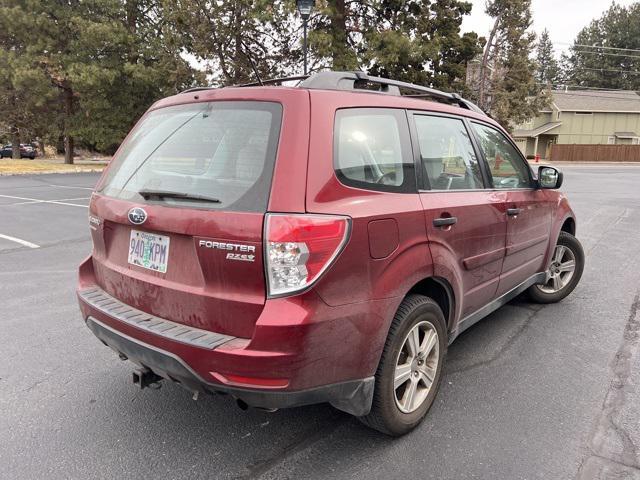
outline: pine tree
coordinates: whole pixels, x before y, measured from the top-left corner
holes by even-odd
[[[627,7],[613,3],[607,12],[600,18],[593,21],[579,32],[569,53],[563,59],[564,75],[568,83],[575,86],[594,87],[612,89],[640,90],[640,54],[629,50],[640,50],[640,3],[635,3]]]
[[[218,85],[237,84],[264,78],[300,73],[302,52],[302,25],[293,0],[218,1],[212,0],[31,0],[0,0],[0,60],[6,67],[0,74],[0,105],[5,113],[0,120],[0,130],[10,131],[16,143],[34,135],[64,148],[66,162],[72,162],[75,145],[108,152],[114,150],[136,119],[153,101],[206,79],[189,65],[194,59],[205,67],[209,82]],[[363,69],[372,73],[447,89],[464,90],[465,64],[480,51],[481,40],[474,34],[459,34],[462,17],[470,12],[471,4],[460,0],[376,0],[372,1],[318,0],[310,25],[311,71],[328,68],[350,70]]]
[[[184,48],[206,67],[213,84],[224,85],[240,84],[256,80],[256,72],[260,78],[275,78],[291,72],[300,59],[298,38],[295,34],[298,21],[295,15],[295,3],[291,1],[279,1],[271,2],[264,0],[252,1],[248,0],[226,1],[191,0],[165,0],[166,18],[181,34],[181,41]]]
[[[327,70],[366,70],[372,73],[443,88],[464,89],[465,64],[480,51],[480,42],[476,34],[460,34],[461,19],[471,11],[471,4],[460,0],[414,0],[402,2],[395,0],[353,1],[336,0],[319,0],[309,23],[310,71]],[[212,83],[225,85],[242,83],[255,80],[255,70],[262,77],[270,78],[299,73],[301,69],[301,22],[293,0],[216,2],[205,0],[164,0],[170,15],[166,18],[183,33],[182,41],[186,50],[207,65]]]
[[[531,56],[535,43],[535,34],[530,31],[531,20],[531,0],[492,0],[487,3],[486,12],[496,20],[484,52],[478,85],[477,97],[480,107],[508,128],[531,118],[549,103],[549,96],[536,81],[536,65]]]
[[[53,0],[25,0],[16,5],[16,1],[2,0],[2,7],[11,10],[11,21],[4,25],[12,34],[17,45],[25,45],[22,61],[28,61],[27,67],[38,70],[52,87],[57,99],[55,106],[56,125],[64,139],[66,163],[73,163],[73,157],[76,129],[86,121],[81,115],[79,105],[84,89],[87,94],[86,98],[92,101],[99,95],[100,89],[113,80],[121,48],[127,36],[113,14],[118,6],[115,1],[97,0],[60,2]]]
[[[470,13],[472,4],[457,0],[416,0],[400,2],[396,0],[353,1],[331,0],[322,7],[312,23],[311,46],[318,67],[339,70],[363,69],[372,74],[440,88],[460,91],[465,89],[466,63],[480,52],[480,40],[475,33],[459,34],[463,16]]]
[[[556,58],[553,46],[547,28],[541,33],[536,52],[537,70],[536,78],[539,83],[552,86],[558,82],[560,74],[560,70],[558,62]]]
[[[21,87],[24,91],[18,100],[24,116],[18,128],[30,135],[42,136],[54,144],[60,137],[64,143],[65,162],[72,164],[75,144],[103,151],[113,151],[122,140],[136,118],[157,99],[195,83],[193,70],[180,55],[181,46],[175,41],[175,32],[164,22],[161,0],[70,0],[63,2],[56,0],[0,0],[0,39],[5,47],[0,53],[11,62],[14,57],[11,82],[0,82],[0,101],[8,97],[8,86]]]
[[[165,20],[165,10],[161,0],[118,0],[113,3],[117,6],[111,13],[124,28],[124,40],[114,52],[110,65],[111,76],[109,82],[101,82],[99,91],[83,91],[88,85],[81,83],[77,86],[83,90],[78,105],[84,120],[76,126],[75,132],[82,140],[85,147],[109,153],[113,152],[136,121],[150,105],[160,98],[178,93],[188,87],[204,83],[204,76],[198,74],[181,55],[181,46],[175,26]]]
[[[361,70],[361,65],[357,54],[364,49],[363,38],[363,24],[366,20],[369,13],[367,5],[357,2],[348,3],[343,0],[328,0],[324,2],[318,2],[318,11],[312,18],[310,25],[309,41],[313,59],[310,71],[325,69],[340,70]]]
[[[24,18],[21,14],[25,7],[25,2],[13,0],[12,2],[0,2],[0,64],[4,66],[0,71],[0,108],[3,113],[0,119],[1,128],[14,146],[18,145],[32,136],[37,135],[39,131],[38,127],[43,125],[43,119],[48,119],[45,106],[50,97],[49,85],[46,78],[38,71],[31,68],[31,59],[27,53],[27,45],[21,35],[15,34],[23,25]],[[12,148],[13,158],[20,158],[20,148]]]

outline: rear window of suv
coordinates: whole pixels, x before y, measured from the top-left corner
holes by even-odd
[[[220,101],[167,107],[150,112],[131,133],[110,167],[100,192],[107,196],[139,202],[157,203],[195,208],[207,208],[234,211],[266,212],[281,125],[282,105],[272,102]]]

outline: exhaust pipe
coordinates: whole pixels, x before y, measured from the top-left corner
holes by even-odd
[[[254,407],[250,407],[247,403],[240,399],[236,399],[237,406],[241,409],[241,410],[246,411],[250,408],[254,408],[254,409],[270,413],[273,413],[279,410],[276,408]]]

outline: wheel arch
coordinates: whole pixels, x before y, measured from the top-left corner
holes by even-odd
[[[558,198],[558,204],[553,217],[548,247],[544,262],[545,268],[549,264],[551,256],[554,250],[561,232],[563,231],[576,237],[577,224],[575,214],[571,208],[566,197],[564,195],[560,194]]]
[[[447,323],[447,330],[450,331],[454,323],[455,312],[456,308],[455,299],[455,295],[452,287],[446,279],[439,277],[428,277],[421,280],[411,287],[406,295],[413,294],[418,294],[426,296],[430,298],[436,302],[443,312]]]
[[[560,230],[575,236],[576,230],[576,223],[574,218],[570,216],[564,220]]]

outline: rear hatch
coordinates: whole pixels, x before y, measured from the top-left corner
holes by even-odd
[[[114,159],[93,197],[90,211],[94,245],[93,262],[97,284],[111,295],[136,308],[165,319],[224,334],[249,338],[265,303],[265,284],[262,245],[263,223],[268,204],[282,123],[283,106],[275,101],[206,101],[151,110],[140,122],[129,136]]]

